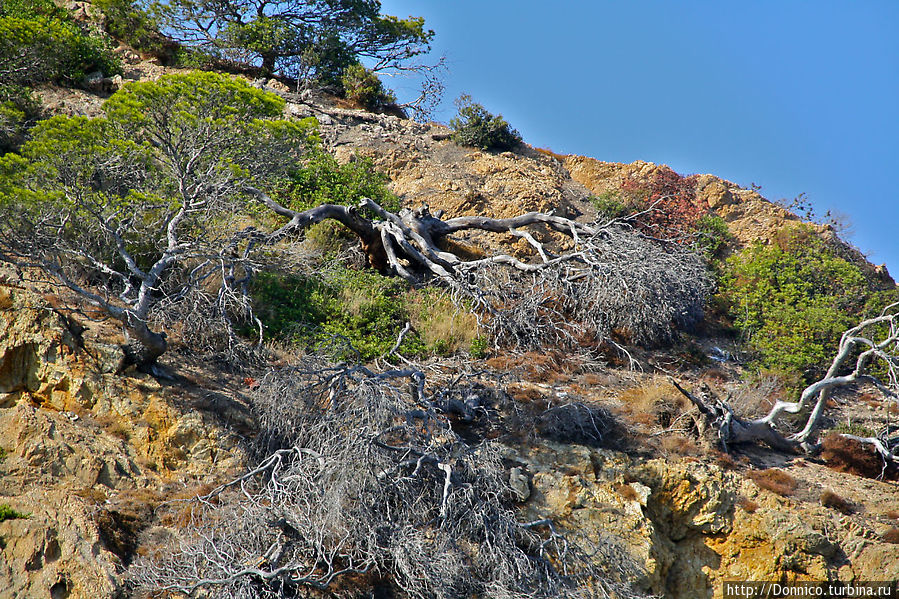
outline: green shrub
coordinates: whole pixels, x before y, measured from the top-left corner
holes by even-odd
[[[88,73],[99,70],[108,75],[121,73],[120,65],[112,50],[108,39],[95,32],[90,32],[73,22],[66,11],[58,7],[50,0],[3,0],[0,4],[0,154],[17,149],[24,139],[25,131],[37,116],[40,106],[32,94],[29,86],[48,81],[66,84],[80,84]]]
[[[16,150],[24,141],[26,128],[34,118],[38,115],[39,105],[27,88],[15,86],[0,86],[0,109],[0,155]]]
[[[362,65],[357,63],[348,67],[340,78],[344,92],[346,98],[369,110],[379,110],[396,103],[396,96],[384,87],[382,82],[375,73],[367,69]]]
[[[0,5],[0,78],[4,88],[25,90],[17,93],[27,93],[27,86],[46,81],[68,84],[80,84],[90,72],[101,71],[107,76],[121,73],[121,65],[113,52],[110,40],[96,31],[92,31],[74,22],[66,11],[58,7],[50,0],[4,0]]]
[[[493,116],[483,105],[474,102],[470,95],[464,94],[456,100],[458,115],[450,121],[450,126],[455,132],[453,139],[461,145],[487,150],[495,150],[502,151],[514,149],[522,140],[521,135],[508,124],[501,115]]]
[[[9,7],[5,5],[0,14],[0,62],[5,72],[4,83],[23,85],[46,81],[54,81],[67,84],[79,84],[90,72],[99,71],[108,76],[121,73],[121,65],[112,51],[110,40],[96,33],[88,33],[66,16],[47,9],[46,13],[36,12],[9,12]]]
[[[351,359],[356,351],[360,360],[368,360],[384,355],[391,349],[409,317],[404,300],[407,285],[398,279],[385,277],[373,272],[339,268],[325,274],[304,276],[260,273],[254,281],[252,292],[258,315],[265,326],[266,334],[269,338],[291,341],[311,348],[323,344],[336,348],[332,352],[338,359]],[[416,334],[408,334],[399,350],[403,354],[416,355],[424,352],[424,345]]]
[[[0,504],[0,523],[6,520],[17,519],[25,519],[29,517],[29,514],[22,513],[17,511],[7,504]]]
[[[477,336],[470,342],[469,352],[472,358],[479,359],[486,358],[489,352],[489,344],[487,336]]]
[[[124,41],[133,48],[150,52],[161,52],[164,48],[164,38],[159,32],[160,25],[156,19],[145,11],[134,0],[92,0],[93,6],[100,10],[106,18],[106,28],[109,33],[119,39]]]
[[[387,189],[387,176],[375,170],[371,160],[367,158],[358,158],[345,164],[339,164],[334,156],[317,147],[309,153],[301,168],[290,173],[289,179],[276,193],[279,200],[287,204],[294,210],[304,210],[325,203],[344,205],[356,205],[364,197],[372,199],[387,210],[394,211],[400,209],[400,200]]]
[[[597,211],[600,218],[614,219],[626,216],[632,211],[630,206],[620,198],[617,192],[612,191],[608,191],[597,195],[591,195],[588,199]]]
[[[858,422],[846,421],[848,422],[840,422],[835,425],[832,430],[837,433],[853,435],[867,438],[868,437],[876,437],[877,433],[875,430]]]
[[[767,245],[758,242],[728,260],[726,273],[722,282],[721,294],[728,304],[735,324],[747,338],[750,348],[756,352],[758,365],[772,370],[799,373],[807,381],[821,373],[822,365],[828,363],[843,331],[857,322],[869,292],[866,281],[858,267],[836,256],[809,227],[800,226],[782,231],[774,243]]]
[[[732,237],[724,219],[717,215],[712,214],[708,214],[699,218],[695,224],[696,244],[698,252],[710,260],[719,257],[726,244]]]

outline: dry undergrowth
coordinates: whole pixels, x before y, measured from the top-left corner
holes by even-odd
[[[856,512],[856,507],[849,501],[829,490],[826,490],[821,494],[820,499],[821,505],[834,509],[845,515],[849,515]]]
[[[520,353],[505,353],[486,360],[487,367],[499,372],[520,372],[524,380],[538,383],[555,384],[569,381],[572,375],[582,368],[583,361],[580,356],[558,350],[549,350],[541,351],[531,351]]]
[[[671,428],[677,428],[680,419],[690,408],[686,399],[667,381],[653,378],[648,383],[625,390],[620,394],[619,398],[623,404],[623,410],[636,423],[648,426],[659,426],[666,429]]]
[[[792,476],[781,470],[772,468],[770,469],[749,471],[748,475],[758,487],[768,490],[782,496],[789,496],[794,494],[798,486],[798,481]]]
[[[829,467],[839,472],[849,473],[868,478],[878,478],[882,476],[887,479],[892,479],[896,478],[897,473],[895,468],[885,468],[883,461],[873,448],[858,441],[844,437],[836,433],[832,433],[823,439],[821,457]]]
[[[759,504],[745,497],[741,496],[737,500],[736,505],[742,509],[746,512],[751,514],[756,512],[760,508]]]

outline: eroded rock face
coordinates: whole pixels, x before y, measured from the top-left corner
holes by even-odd
[[[6,502],[29,514],[28,518],[0,521],[0,538],[4,542],[0,559],[0,599],[15,598],[55,599],[63,597],[107,598],[115,596],[121,589],[119,575],[122,566],[119,558],[105,548],[89,502],[72,494],[70,489],[33,489],[24,494]]]
[[[597,543],[609,532],[638,567],[635,583],[645,591],[669,598],[720,597],[724,580],[889,580],[899,578],[899,563],[884,558],[895,553],[896,546],[879,540],[870,521],[844,516],[817,505],[790,500],[759,489],[741,476],[701,462],[671,463],[660,458],[641,462],[618,452],[547,443],[521,451],[517,456],[531,472],[532,498],[527,507],[534,517],[550,517]]]
[[[98,599],[116,597],[121,590],[121,576],[140,525],[136,520],[164,498],[167,490],[214,480],[241,467],[244,457],[233,434],[220,417],[230,413],[223,403],[197,410],[189,393],[174,385],[167,388],[151,377],[134,372],[120,373],[124,357],[120,348],[87,330],[51,307],[43,297],[22,288],[0,285],[0,449],[0,502],[29,517],[0,521],[0,598],[87,597]]]

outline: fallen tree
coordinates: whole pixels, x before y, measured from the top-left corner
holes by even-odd
[[[236,326],[255,322],[248,291],[254,273],[268,265],[282,242],[290,244],[314,224],[332,219],[357,235],[370,267],[417,285],[435,283],[449,289],[458,306],[475,311],[495,345],[534,348],[550,344],[595,346],[610,340],[614,333],[632,342],[653,343],[669,339],[675,326],[688,326],[700,317],[709,283],[702,260],[679,245],[647,239],[634,230],[627,219],[588,223],[536,211],[503,220],[471,215],[445,219],[424,207],[393,212],[367,198],[357,206],[326,204],[298,211],[275,200],[265,192],[293,171],[317,141],[314,122],[281,120],[284,101],[240,81],[211,73],[194,73],[127,85],[104,104],[106,118],[55,117],[39,124],[20,153],[0,158],[0,259],[25,267],[45,281],[61,285],[121,323],[127,338],[125,349],[132,362],[149,369],[168,348],[166,326],[177,326],[186,338],[210,346],[210,330],[234,347]],[[494,251],[472,260],[454,249],[449,237],[471,231],[519,237],[532,249],[530,257]],[[287,221],[272,227],[273,216]]]
[[[725,449],[732,445],[744,443],[764,443],[776,449],[788,451],[813,451],[817,449],[816,440],[828,402],[836,390],[862,383],[873,385],[890,402],[899,402],[899,303],[886,307],[880,315],[865,320],[843,333],[835,356],[825,375],[804,389],[796,401],[777,400],[765,416],[755,419],[745,419],[736,414],[728,403],[719,399],[707,388],[700,393],[690,393],[671,378],[672,383],[695,405],[704,418],[717,432],[717,436]],[[875,437],[861,437],[847,434],[843,436],[872,446],[886,462],[899,463],[899,427],[888,425]],[[778,428],[778,422],[786,416],[801,416],[805,419],[800,430],[785,436]]]
[[[329,218],[338,221],[357,236],[370,266],[416,285],[432,280],[450,289],[458,304],[467,303],[482,317],[481,324],[492,336],[494,343],[531,348],[547,345],[607,341],[615,330],[632,342],[653,343],[668,340],[674,325],[686,327],[700,319],[710,283],[702,259],[681,246],[648,239],[632,229],[628,218],[585,223],[552,214],[532,212],[511,218],[498,219],[481,216],[463,216],[442,220],[442,211],[432,214],[427,206],[390,212],[366,197],[356,207],[327,204],[298,212],[282,205],[258,189],[248,189],[258,201],[289,222],[265,238],[271,244]],[[467,259],[451,249],[450,236],[469,230],[518,237],[527,241],[536,259],[532,261],[497,251],[476,259]],[[556,244],[568,249],[551,251],[551,242],[537,240],[550,232],[556,234]]]

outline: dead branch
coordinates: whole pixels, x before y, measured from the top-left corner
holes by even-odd
[[[701,259],[675,245],[649,240],[632,230],[625,220],[588,224],[551,214],[532,212],[512,218],[497,219],[480,216],[467,216],[443,220],[424,207],[391,213],[370,199],[363,199],[357,208],[325,204],[299,213],[283,206],[262,192],[249,189],[261,203],[289,221],[268,237],[273,242],[325,219],[335,219],[357,235],[370,265],[417,285],[431,280],[448,288],[457,302],[472,308],[484,317],[483,322],[496,343],[529,348],[550,344],[602,343],[616,330],[637,342],[650,343],[667,340],[674,325],[687,326],[699,319],[709,284]],[[470,261],[442,248],[442,241],[454,233],[475,230],[524,238],[540,258],[533,263],[501,252]],[[556,253],[535,234],[541,229],[549,229],[568,242],[570,249]]]
[[[413,368],[375,372],[364,367],[310,361],[299,367],[270,372],[261,382],[254,399],[262,430],[253,447],[260,457],[255,467],[196,501],[196,517],[171,547],[135,562],[128,575],[138,590],[188,595],[204,592],[215,596],[274,597],[304,595],[304,589],[333,590],[338,581],[354,574],[353,583],[363,590],[377,579],[387,578],[406,596],[414,598],[488,596],[503,599],[542,597],[635,597],[625,582],[635,573],[615,561],[614,571],[605,571],[550,521],[524,522],[518,519],[515,494],[499,447],[490,442],[466,443],[455,433],[444,409],[453,394],[431,391],[422,372]],[[615,555],[614,540],[609,547],[594,550]]]
[[[723,445],[762,442],[776,449],[788,451],[813,451],[818,447],[814,442],[820,427],[827,401],[835,390],[863,382],[871,383],[888,399],[895,401],[899,396],[899,304],[893,304],[884,309],[881,315],[867,319],[843,333],[835,356],[826,374],[820,379],[805,388],[796,402],[777,400],[766,416],[756,419],[743,419],[734,413],[728,403],[720,400],[707,388],[698,394],[688,392],[673,379],[671,381],[699,410],[716,429]],[[889,439],[890,430],[886,430],[884,438],[861,438],[850,435],[846,436],[872,445],[886,461],[898,461],[899,438]],[[778,420],[786,415],[805,415],[804,426],[795,434],[785,436],[778,429]],[[875,376],[875,366],[879,366],[885,377]]]

